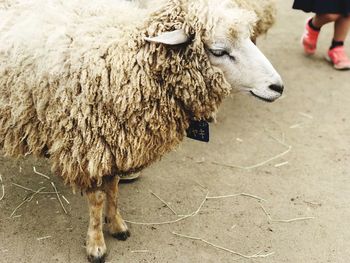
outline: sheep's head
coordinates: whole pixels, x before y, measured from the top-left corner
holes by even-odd
[[[175,45],[184,44],[191,45],[195,42],[204,49],[211,66],[214,70],[222,73],[226,81],[230,84],[232,88],[249,93],[265,101],[271,102],[280,97],[283,91],[283,84],[281,78],[268,60],[255,45],[251,42],[250,37],[252,28],[255,24],[256,18],[253,13],[240,9],[235,8],[232,4],[231,0],[189,0],[185,8],[185,21],[182,25],[179,23],[181,28],[160,34],[154,37],[146,38],[147,41],[161,43],[168,45]]]

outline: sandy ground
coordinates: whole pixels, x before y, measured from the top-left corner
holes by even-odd
[[[217,123],[211,125],[211,140],[209,144],[186,140],[177,151],[168,155],[161,161],[143,172],[143,176],[136,182],[120,186],[121,192],[120,206],[125,219],[140,222],[161,222],[178,219],[173,213],[151,194],[150,190],[166,200],[178,214],[189,214],[196,210],[209,190],[209,196],[213,196],[247,193],[267,199],[263,202],[246,196],[240,196],[206,201],[197,215],[177,223],[151,226],[129,224],[133,236],[124,242],[115,240],[107,235],[106,241],[109,251],[108,262],[234,262],[250,262],[250,260],[213,247],[201,241],[188,239],[175,236],[172,232],[198,237],[218,245],[247,255],[275,253],[263,258],[256,258],[253,262],[283,263],[344,263],[350,261],[350,230],[348,223],[350,216],[349,140],[350,126],[350,72],[336,72],[324,61],[322,56],[330,41],[331,28],[327,27],[322,34],[318,54],[312,59],[302,56],[299,40],[306,14],[291,10],[291,1],[279,0],[279,21],[269,35],[259,41],[259,45],[281,74],[285,82],[286,89],[285,96],[274,104],[266,104],[246,95],[236,95],[226,100],[220,112]],[[0,202],[0,262],[86,262],[84,243],[88,219],[85,197],[72,194],[59,178],[52,176],[47,161],[30,158],[17,160],[0,158],[0,170],[5,188],[5,196]],[[45,186],[47,191],[52,191],[51,181],[55,182],[58,189],[71,204],[64,202],[68,215],[64,214],[54,194],[38,195],[17,210],[12,219],[8,217],[30,192],[12,185],[19,184],[35,190]],[[216,162],[247,167],[263,162],[279,155],[283,155],[265,164],[252,169],[232,168],[212,164]],[[285,223],[272,221],[292,219],[301,217],[315,217],[310,220]],[[33,165],[39,171],[50,176],[50,181],[33,172]],[[270,221],[262,209],[261,205],[271,214]]]

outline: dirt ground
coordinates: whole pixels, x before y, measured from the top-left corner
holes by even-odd
[[[233,197],[206,200],[198,214],[176,223],[161,225],[143,225],[129,224],[132,236],[125,242],[115,240],[107,235],[108,262],[231,262],[302,263],[344,263],[350,260],[350,230],[348,223],[350,216],[350,169],[349,165],[350,125],[350,72],[336,72],[324,61],[323,56],[330,42],[331,26],[322,32],[318,54],[312,59],[302,56],[299,40],[306,14],[291,10],[292,1],[279,0],[279,13],[278,22],[267,37],[260,39],[259,45],[283,77],[286,88],[283,98],[272,104],[264,103],[246,95],[238,94],[226,100],[220,111],[217,124],[211,124],[211,142],[207,144],[186,139],[177,151],[172,153],[145,171],[138,181],[120,186],[121,195],[120,206],[125,219],[138,222],[163,222],[175,220],[179,218],[149,191],[154,192],[163,199],[180,215],[190,214],[197,210],[209,191],[209,197],[245,193],[266,199],[260,201],[249,196],[240,195]],[[52,176],[47,161],[30,158],[17,160],[0,158],[0,171],[6,195],[0,202],[0,262],[32,263],[43,262],[86,262],[84,243],[88,220],[86,201],[79,193],[74,196],[69,188],[64,187],[60,178]],[[62,200],[69,214],[64,213],[54,194],[37,195],[18,209],[10,219],[11,214],[30,192],[18,187],[14,183],[36,190],[45,186],[45,191],[53,191],[51,180],[70,203]],[[260,258],[246,259],[227,251],[218,249],[202,241],[176,236],[172,232],[200,238],[216,245],[247,255],[267,255]],[[50,176],[50,181],[33,172],[33,166],[39,171]],[[279,221],[306,217],[313,219],[286,222]],[[214,162],[243,167],[237,168],[214,164]],[[270,218],[263,212],[262,205],[269,214]]]

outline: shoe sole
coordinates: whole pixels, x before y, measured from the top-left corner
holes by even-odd
[[[331,64],[333,65],[334,69],[342,71],[350,70],[350,66],[340,67],[334,64],[330,57],[327,55],[324,56],[326,60],[327,61]]]

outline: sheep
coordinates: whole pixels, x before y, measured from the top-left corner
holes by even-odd
[[[232,0],[233,4],[237,7],[242,8],[246,10],[254,12],[257,16],[257,20],[253,27],[251,39],[255,45],[258,37],[267,33],[270,28],[274,25],[276,18],[276,0],[258,0],[254,1],[248,0]],[[160,0],[134,0],[132,1],[137,2],[140,8],[150,8],[158,6]],[[120,179],[120,182],[128,182],[132,181],[136,179],[140,176],[140,172],[136,174],[134,174],[127,176],[125,176]]]
[[[49,156],[53,172],[61,176],[66,184],[85,193],[88,201],[89,211],[89,222],[86,244],[87,257],[90,262],[103,262],[107,251],[102,230],[102,218],[104,203],[106,203],[106,226],[110,234],[118,239],[126,240],[130,233],[118,210],[118,181],[121,176],[142,170],[174,148],[182,141],[191,120],[203,120],[211,118],[217,111],[220,104],[233,88],[243,91],[265,101],[273,101],[282,95],[283,84],[280,76],[266,58],[249,39],[251,30],[256,18],[253,13],[234,7],[230,0],[170,0],[161,2],[156,10],[141,9],[131,2],[112,0],[91,1],[87,0],[17,0],[16,4],[0,10],[0,135],[0,149],[8,156],[16,157],[31,154],[38,156]]]

